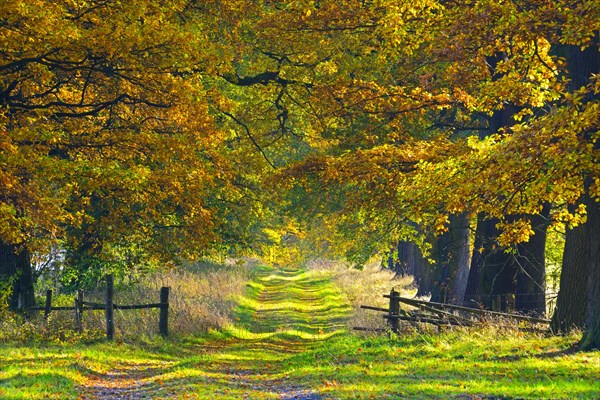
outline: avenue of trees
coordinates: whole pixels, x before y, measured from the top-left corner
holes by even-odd
[[[583,328],[582,348],[600,348],[600,97],[600,5],[597,1],[531,0],[454,2],[443,0],[348,0],[328,1],[176,0],[167,2],[94,0],[26,1],[4,0],[0,20],[0,288],[10,309],[22,309],[33,305],[36,265],[58,249],[64,287],[94,286],[107,272],[126,273],[198,257],[215,250],[260,249],[281,238],[294,237],[359,264],[374,254],[386,254],[387,264],[399,273],[416,275],[420,293],[430,292],[436,300],[492,307],[491,300],[498,294],[513,294],[517,312],[546,314],[546,241],[549,230],[565,230],[559,296],[551,317],[554,332]]]

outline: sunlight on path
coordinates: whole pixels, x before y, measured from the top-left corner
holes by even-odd
[[[241,339],[260,339],[283,340],[289,344],[295,341],[313,341],[326,339],[337,333],[344,327],[344,322],[350,308],[344,304],[338,292],[331,286],[327,277],[321,276],[314,272],[288,269],[274,271],[267,275],[261,276],[249,285],[254,292],[254,297],[244,297],[240,302],[240,308],[237,324],[229,328],[230,334]]]
[[[299,382],[288,377],[295,371],[293,357],[322,343],[326,340],[344,332],[345,322],[351,310],[343,301],[341,296],[324,273],[297,269],[275,269],[264,267],[258,271],[257,277],[247,285],[247,295],[239,300],[234,323],[222,332],[214,332],[207,338],[190,339],[185,343],[186,355],[179,359],[153,363],[124,365],[122,369],[90,377],[80,392],[80,399],[168,399],[172,398],[191,399],[217,398],[222,399],[295,399],[313,400],[326,398],[308,386],[308,382]]]
[[[154,378],[161,375],[168,368],[172,366],[172,363],[162,362],[148,362],[146,363],[123,363],[118,369],[114,369],[104,374],[92,373],[90,374],[84,387],[81,388],[79,398],[81,400],[106,399],[125,399],[132,400],[157,398],[156,395],[161,392],[160,385],[160,380]],[[166,398],[171,397],[164,394],[159,394],[160,398]]]
[[[490,400],[526,398],[568,399],[600,399],[598,374],[600,352],[573,352],[569,350],[581,338],[577,335],[559,337],[523,336],[489,327],[478,331],[459,329],[438,334],[419,333],[414,335],[361,337],[347,333],[343,327],[352,311],[324,272],[262,267],[256,271],[254,280],[248,284],[245,297],[239,300],[234,323],[226,329],[199,336],[172,337],[167,339],[155,337],[123,342],[2,344],[0,348],[0,400],[53,399],[61,400],[90,399],[295,399],[299,400],[336,399],[433,399]]]
[[[209,351],[210,366],[206,369],[216,374],[216,379],[220,381],[224,387],[217,389],[216,394],[226,396],[248,398],[317,399],[323,398],[300,382],[293,382],[287,375],[294,370],[289,359],[295,354],[305,351],[327,339],[343,332],[345,321],[350,310],[349,306],[344,304],[339,293],[331,284],[327,276],[311,271],[288,269],[280,270],[265,270],[248,286],[248,296],[240,300],[236,324],[226,330],[227,340]]]

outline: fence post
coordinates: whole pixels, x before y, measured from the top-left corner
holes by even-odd
[[[77,296],[75,299],[75,320],[76,330],[78,333],[82,333],[83,329],[83,325],[82,321],[83,317],[83,291],[82,289],[78,289]]]
[[[511,313],[515,311],[516,303],[516,301],[515,294],[508,294],[507,301],[507,312],[511,312]]]
[[[160,335],[164,336],[164,337],[168,336],[168,323],[169,301],[169,295],[170,287],[162,287],[160,291],[160,310],[159,325],[159,329]]]
[[[46,291],[46,296],[44,312],[44,318],[47,324],[51,310],[52,300],[52,290],[50,289]]]
[[[499,295],[492,295],[491,300],[491,307],[492,311],[499,312],[501,311],[501,296]]]
[[[399,293],[393,289],[390,292],[389,313],[390,317],[389,322],[392,332],[397,334],[399,331],[399,319],[393,317],[399,315],[400,307],[400,303],[398,299]]]
[[[106,291],[105,312],[106,320],[106,334],[107,340],[112,341],[114,338],[114,321],[113,317],[114,313],[114,305],[113,301],[114,297],[114,280],[113,275],[106,275],[106,282],[107,286]]]

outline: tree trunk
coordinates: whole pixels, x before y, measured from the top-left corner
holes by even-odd
[[[435,275],[431,301],[455,304],[462,301],[466,287],[469,268],[469,258],[470,254],[469,245],[469,223],[466,214],[450,215],[448,229],[445,233],[436,238],[432,251],[432,256],[435,261],[435,265],[430,267]]]
[[[587,285],[583,283],[587,290],[586,328],[581,343],[581,348],[585,350],[600,348],[600,208],[599,199],[591,197],[590,190],[594,177],[587,175],[585,181],[585,195],[584,199],[587,213],[587,240],[586,245],[588,249],[587,274]],[[593,42],[584,50],[577,46],[569,46],[567,61],[572,88],[575,90],[590,83],[591,75],[600,73],[600,33],[596,31]],[[595,152],[600,152],[600,142],[591,140],[594,132],[585,132],[585,139],[594,145]],[[592,91],[584,101],[600,100],[600,95]]]
[[[499,233],[496,227],[498,220],[494,219],[485,219],[485,215],[479,215],[475,235],[475,240],[467,286],[465,293],[465,305],[471,307],[477,306],[489,309],[493,309],[493,302],[497,295],[504,295],[515,293],[516,284],[515,280],[516,274],[515,264],[512,255],[503,251],[496,241]],[[504,301],[501,307],[502,311],[507,311],[507,305]]]
[[[429,263],[422,255],[417,245],[410,242],[400,242],[398,246],[398,259],[395,270],[400,271],[404,274],[412,274],[415,278],[415,282],[418,288],[417,296],[425,296],[431,294],[431,301],[455,303],[462,300],[466,286],[469,267],[469,222],[465,213],[460,215],[450,215],[448,231],[438,237],[431,239],[432,243],[431,257],[434,261],[434,264]]]
[[[398,260],[397,260],[395,268],[396,273],[402,276],[415,276],[415,266],[417,255],[416,253],[419,251],[416,245],[408,241],[401,241],[398,243],[397,250]]]
[[[556,311],[553,317],[552,327],[555,331],[564,332],[575,326],[580,326],[583,315],[585,331],[580,344],[583,349],[600,348],[600,206],[597,200],[590,196],[589,189],[594,177],[587,175],[585,179],[583,201],[586,206],[587,214],[586,224],[567,233],[567,240],[565,244],[565,254]],[[570,90],[574,91],[589,84],[592,75],[600,73],[600,53],[597,48],[600,43],[600,36],[597,31],[591,44],[583,50],[578,46],[573,45],[565,46],[556,46],[558,51],[565,51],[570,83]],[[592,92],[583,100],[583,103],[600,99],[599,95]],[[591,132],[583,132],[583,139],[593,144]],[[595,151],[600,150],[600,143],[595,141]],[[574,264],[575,261],[583,265]]]
[[[450,286],[448,296],[448,302],[454,304],[462,303],[466,289],[468,280],[470,261],[470,245],[469,241],[470,233],[470,223],[467,215],[465,213],[455,216],[450,216],[450,223],[452,239],[452,252],[454,256],[453,263],[453,271],[450,277]]]
[[[24,311],[26,308],[35,306],[34,285],[34,278],[29,253],[25,248],[20,248],[15,245],[6,243],[0,241],[0,278],[3,283],[8,283],[12,290],[12,292],[8,300],[8,308],[15,311]]]
[[[588,260],[587,299],[586,328],[581,343],[582,350],[600,349],[600,203],[588,195],[586,198],[587,220],[586,224],[588,227],[587,231]],[[589,185],[592,179],[588,179],[586,183],[586,192],[589,192]]]
[[[396,269],[396,265],[394,257],[395,250],[396,249],[392,248],[389,253],[387,260],[387,268],[392,271],[395,271],[397,275]]]
[[[502,296],[500,304],[495,304],[501,311],[508,311],[509,305],[509,296],[516,294],[516,307],[521,311],[531,311],[538,314],[545,314],[545,253],[546,232],[549,209],[546,208],[540,216],[524,216],[531,219],[533,224],[536,228],[536,235],[528,242],[517,245],[517,256],[505,251],[499,245],[497,241],[499,233],[496,226],[499,221],[495,219],[486,219],[484,214],[478,216],[475,241],[468,281],[464,299],[465,305],[472,307],[476,305],[490,309],[498,296]],[[480,133],[482,139],[488,135],[512,126],[515,122],[513,117],[520,110],[512,104],[506,104],[503,108],[495,111],[489,122],[489,129]],[[496,67],[501,60],[507,60],[507,54],[499,53],[492,57],[487,57],[489,67],[492,80],[496,80],[502,75],[495,72]]]
[[[586,282],[588,273],[587,258],[588,260],[588,249],[586,245],[588,228],[587,225],[580,225],[572,229],[568,229],[565,241],[565,247],[563,251],[563,259],[559,290],[551,326],[553,333],[566,333],[573,329],[578,328],[583,329],[585,325],[585,318],[587,307],[587,287],[581,283]]]
[[[541,214],[536,216],[525,216],[532,219],[532,225],[536,234],[527,242],[517,245],[517,255],[504,251],[496,241],[499,233],[496,227],[498,220],[494,219],[486,219],[482,214],[478,218],[474,246],[464,299],[464,304],[470,307],[477,306],[492,310],[496,298],[501,295],[501,303],[495,306],[502,311],[509,311],[510,303],[509,299],[514,293],[516,310],[541,315],[545,315],[545,253],[546,233],[548,222],[549,208],[547,205]]]
[[[431,269],[429,264],[425,258],[424,258],[420,249],[415,243],[409,243],[409,247],[407,247],[407,251],[405,254],[409,255],[409,259],[412,258],[412,265],[408,264],[408,270],[413,269],[414,282],[417,287],[417,297],[431,295],[433,288],[433,282],[431,278]]]
[[[426,296],[431,294],[435,289],[434,271],[432,271],[432,267],[423,256],[420,249],[415,243],[408,241],[400,241],[395,249],[392,250],[388,259],[388,268],[396,273],[397,276],[413,276],[414,280],[414,284],[417,288],[417,296]]]
[[[448,247],[447,238],[442,236],[430,238],[432,243],[431,254],[429,258],[433,260],[433,265],[429,260],[425,259],[424,262],[425,264],[427,281],[426,285],[423,285],[428,291],[431,294],[430,301],[435,302],[442,303],[446,302],[448,285],[448,266],[445,259],[446,258],[441,256],[446,252]],[[421,286],[419,286],[419,291],[421,291]]]
[[[581,283],[587,282],[588,270],[588,264],[587,264],[589,249],[587,242],[589,224],[584,224],[571,229],[567,229],[566,234],[559,288],[556,306],[552,317],[551,328],[554,333],[566,333],[575,328],[583,329],[585,326],[585,320],[587,308],[587,286]]]
[[[516,266],[517,274],[515,304],[515,311],[532,313],[538,316],[544,316],[546,313],[546,299],[545,295],[546,285],[545,253],[547,228],[549,223],[550,209],[550,204],[545,204],[540,214],[534,216],[530,216],[532,226],[535,233],[527,243],[521,243],[517,245],[517,253],[514,259]]]
[[[486,245],[483,251],[483,264],[480,272],[477,292],[481,295],[481,301],[485,308],[490,309],[496,309],[499,311],[509,311],[505,297],[516,292],[516,265],[514,261],[513,255],[506,252],[498,245],[497,240],[499,233],[496,227],[498,221],[495,219],[484,221],[485,229],[484,228]],[[498,296],[505,296],[500,304],[494,305]]]
[[[475,236],[469,272],[467,280],[467,284],[463,302],[466,307],[481,307],[483,304],[478,290],[481,271],[484,263],[484,232],[485,227],[483,214],[479,214],[477,217],[477,222]]]
[[[471,307],[477,305],[491,310],[493,300],[497,294],[503,294],[514,293],[515,284],[514,279],[516,272],[510,255],[501,250],[497,242],[498,232],[496,226],[499,221],[495,219],[488,219],[482,213],[478,217],[475,235],[475,240],[467,286],[464,299],[465,305]],[[480,132],[480,140],[503,129],[515,124],[513,117],[518,111],[514,105],[506,104],[502,109],[496,110],[490,119],[488,129]],[[508,60],[508,56],[501,51],[494,55],[486,58],[492,81],[498,79],[503,75],[497,73],[496,66],[502,61]]]

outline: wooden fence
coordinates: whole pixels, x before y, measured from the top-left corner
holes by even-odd
[[[159,315],[159,333],[163,336],[168,336],[169,295],[170,287],[162,287],[160,290],[160,296],[159,303],[144,304],[122,305],[114,303],[114,279],[112,275],[106,276],[106,294],[104,303],[89,302],[84,300],[84,291],[78,290],[77,295],[74,299],[74,306],[52,306],[52,289],[46,292],[45,307],[33,307],[28,309],[33,310],[44,310],[44,319],[48,320],[49,316],[52,311],[68,310],[74,311],[75,325],[77,331],[81,332],[83,329],[83,316],[85,310],[104,310],[106,321],[106,336],[108,340],[114,340],[114,309],[124,310],[157,308],[160,310]]]
[[[362,309],[384,312],[383,318],[387,319],[391,331],[395,333],[399,333],[400,321],[407,321],[414,325],[421,323],[425,323],[434,325],[440,328],[445,325],[454,326],[472,326],[481,323],[481,321],[491,318],[513,320],[526,322],[528,326],[526,329],[532,329],[536,330],[535,326],[542,325],[548,328],[550,320],[542,318],[528,316],[466,307],[457,305],[432,302],[401,297],[397,291],[393,290],[388,294],[383,296],[389,299],[389,308],[376,307],[365,305],[361,305]],[[355,327],[354,330],[369,330],[382,331],[386,329],[379,329]],[[405,310],[401,308],[401,304],[405,304],[413,308],[410,310]]]

